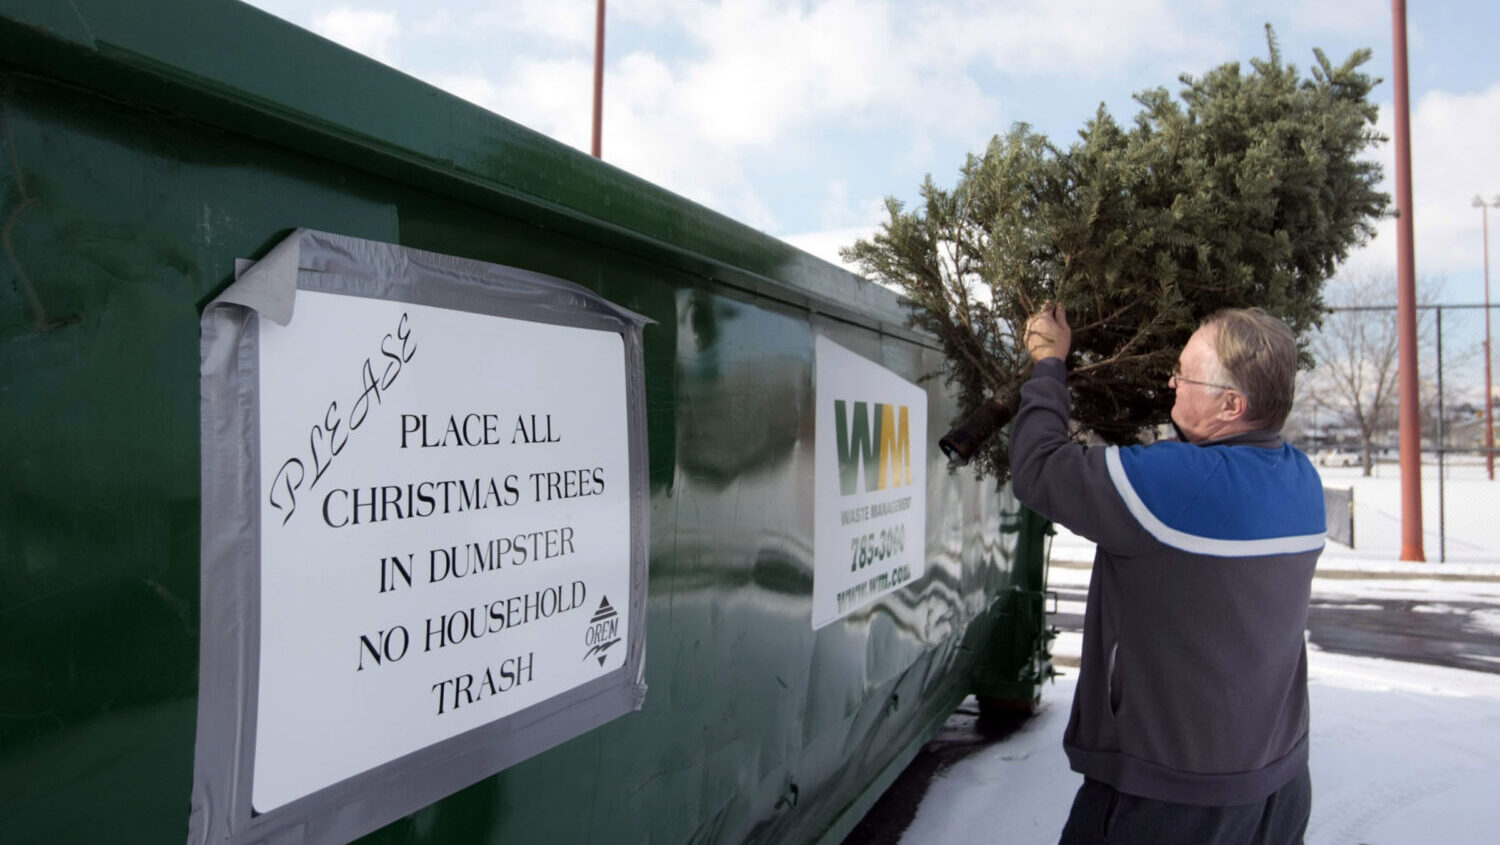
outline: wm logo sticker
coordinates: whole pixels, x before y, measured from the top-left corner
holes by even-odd
[[[908,406],[874,403],[872,413],[870,403],[859,401],[849,403],[844,400],[834,400],[840,487],[842,496],[857,493],[859,471],[863,468],[865,493],[910,484],[912,480]],[[852,403],[852,419],[848,408]]]

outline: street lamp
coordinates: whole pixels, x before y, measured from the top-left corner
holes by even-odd
[[[1494,401],[1491,369],[1492,347],[1491,343],[1487,211],[1490,206],[1500,208],[1500,193],[1487,202],[1477,194],[1471,204],[1482,209],[1484,249],[1485,311],[1485,389],[1484,393],[1485,415],[1485,433],[1486,461],[1489,480],[1494,481],[1494,455],[1493,408]]]
[[[593,101],[591,147],[591,154],[597,159],[602,159],[602,107],[604,63],[606,0],[597,0],[596,12]]]

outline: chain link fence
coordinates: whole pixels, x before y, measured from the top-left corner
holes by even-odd
[[[1396,305],[1351,304],[1331,308],[1322,331],[1309,338],[1315,369],[1299,378],[1297,409],[1285,435],[1324,467],[1363,466],[1398,462],[1399,346]],[[1423,464],[1437,467],[1439,560],[1446,559],[1446,481],[1455,464],[1472,473],[1479,463],[1489,480],[1494,478],[1493,398],[1489,354],[1487,313],[1498,306],[1483,304],[1430,304],[1418,305],[1419,397]],[[1353,548],[1355,532],[1352,489],[1325,488],[1330,538]]]

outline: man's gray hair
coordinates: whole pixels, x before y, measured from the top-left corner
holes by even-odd
[[[1298,355],[1295,336],[1283,321],[1258,308],[1221,310],[1208,318],[1203,326],[1215,328],[1215,348],[1219,363],[1231,384],[1248,399],[1248,420],[1274,431],[1280,431],[1292,408]]]

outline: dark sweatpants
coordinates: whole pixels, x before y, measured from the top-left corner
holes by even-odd
[[[1260,803],[1223,807],[1192,806],[1140,797],[1121,792],[1099,781],[1087,778],[1077,794],[1058,845],[1220,845],[1301,845],[1311,810],[1311,780],[1306,770],[1298,777]]]

